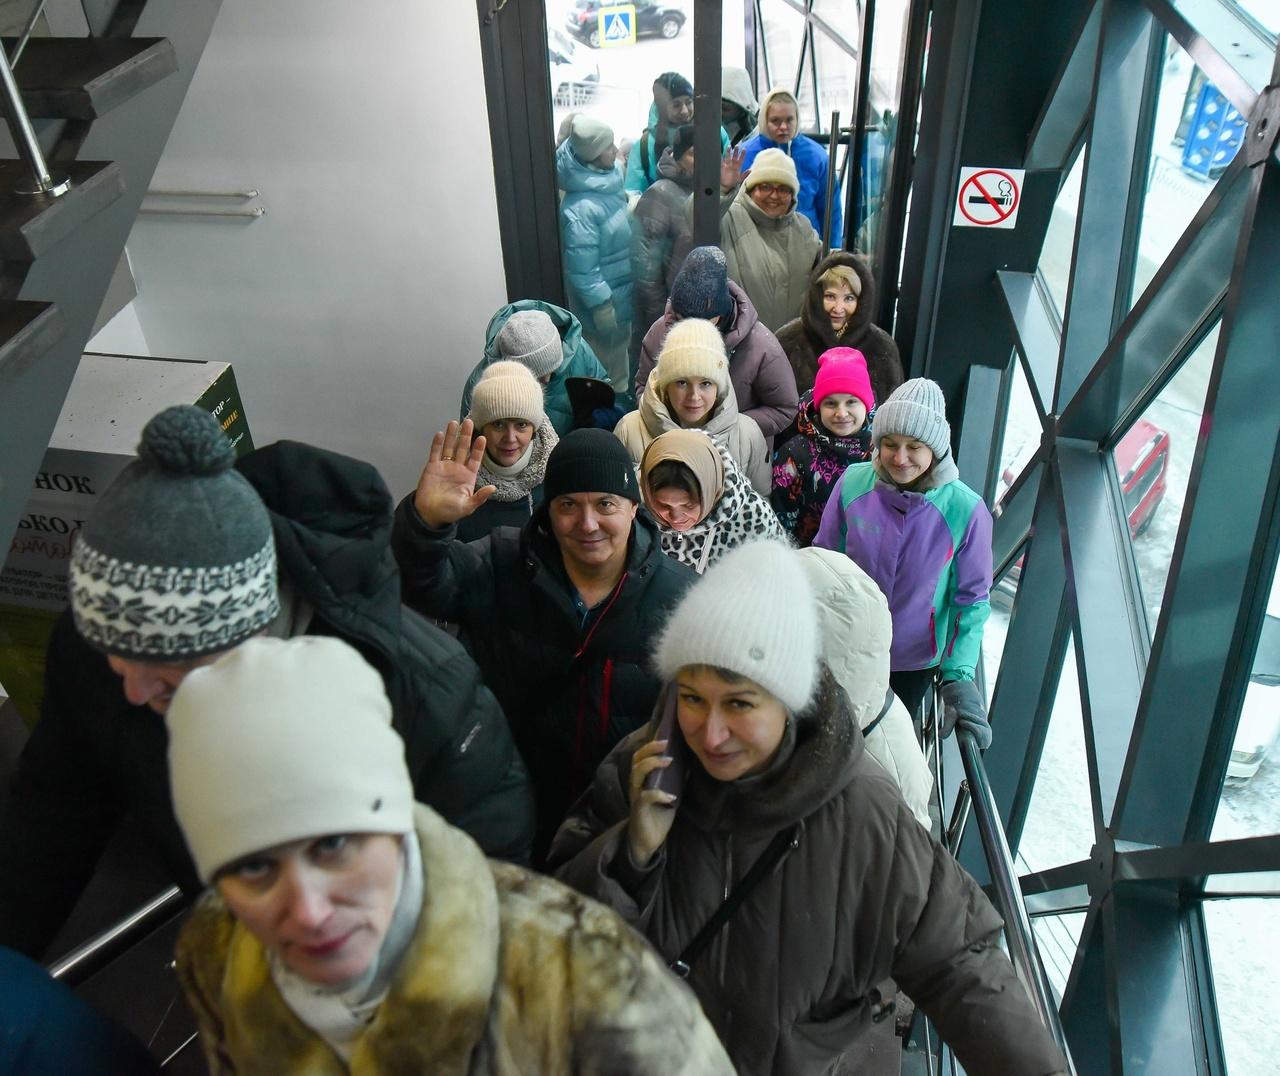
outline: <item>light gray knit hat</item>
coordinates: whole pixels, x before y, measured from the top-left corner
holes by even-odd
[[[884,436],[897,435],[912,438],[928,446],[936,458],[946,457],[950,452],[951,432],[946,416],[946,404],[942,390],[936,382],[926,378],[917,378],[904,382],[878,407],[873,420],[873,440],[877,447]]]
[[[803,711],[811,699],[818,680],[820,651],[816,602],[807,576],[794,550],[782,542],[757,539],[731,550],[688,589],[662,632],[654,654],[654,665],[664,682],[673,679],[684,666],[712,664],[751,679],[780,700],[793,716]]]
[[[473,389],[470,416],[478,430],[499,419],[521,419],[532,424],[536,428],[541,426],[546,418],[544,407],[543,388],[528,368],[519,362],[506,360],[489,364]]]
[[[522,363],[538,379],[558,371],[564,359],[563,343],[557,328],[548,314],[540,310],[521,310],[511,314],[496,337],[497,348],[504,358]]]
[[[579,112],[572,120],[569,139],[573,153],[584,163],[591,163],[609,148],[614,142],[614,131],[606,122]]]
[[[68,582],[75,626],[88,643],[103,652],[131,660],[181,662],[234,647],[269,624],[279,611],[274,544],[270,516],[258,493],[234,468],[235,454],[218,421],[196,406],[179,406],[161,411],[144,427],[136,460],[129,464],[106,491],[74,542]]]

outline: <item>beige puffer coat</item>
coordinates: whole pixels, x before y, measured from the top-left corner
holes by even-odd
[[[892,636],[892,621],[886,600],[878,586],[848,555],[812,546],[798,553],[817,600],[824,658],[837,682],[846,690],[855,720],[864,732],[882,711],[889,685],[889,652]],[[889,708],[873,730],[865,736],[867,751],[896,782],[911,811],[927,830],[932,826],[928,810],[933,778],[917,740],[910,714],[895,696]]]
[[[767,499],[771,489],[771,466],[768,446],[758,424],[752,419],[739,413],[736,397],[731,384],[728,391],[717,400],[710,417],[701,429],[729,452],[754,489]],[[681,427],[671,415],[666,402],[659,393],[656,380],[658,369],[656,365],[650,375],[636,410],[625,415],[615,428],[614,433],[627,448],[634,463],[638,466],[649,443],[661,434]]]

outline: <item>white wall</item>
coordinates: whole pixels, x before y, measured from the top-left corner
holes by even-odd
[[[456,411],[464,379],[481,354],[486,321],[505,298],[476,7],[470,1],[225,0],[152,186],[210,190],[257,188],[266,215],[254,221],[141,216],[128,243],[140,295],[132,305],[152,355],[230,361],[235,369],[254,439],[260,445],[282,438],[305,440],[375,462],[397,496],[416,482],[431,434]]]

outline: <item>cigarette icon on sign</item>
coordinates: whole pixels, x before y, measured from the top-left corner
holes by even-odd
[[[1014,194],[1012,184],[1006,180],[1000,180],[996,185],[994,192],[988,195],[981,193],[970,193],[967,197],[967,203],[971,205],[984,205],[993,204],[997,206],[1011,206],[1014,201]]]

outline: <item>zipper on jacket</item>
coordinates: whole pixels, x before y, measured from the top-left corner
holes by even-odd
[[[614,662],[612,658],[607,658],[604,663],[602,678],[599,733],[603,742],[607,737],[610,721],[610,708]]]
[[[961,610],[957,610],[954,625],[954,632],[947,648],[946,653],[946,657],[951,657],[959,635],[962,614]]]
[[[929,624],[930,650],[931,656],[937,656],[938,650],[936,635],[936,609],[931,609],[929,619]]]
[[[726,983],[728,943],[732,922],[726,922],[720,932],[720,936],[717,940],[719,945],[719,958],[717,962],[717,977],[718,985],[723,989]],[[726,836],[725,872],[722,897],[722,901],[728,899],[733,887],[733,863],[732,834]]]
[[[613,592],[608,599],[606,605],[588,631],[574,655],[574,659],[580,658],[584,653],[594,634],[620,596],[622,588],[629,577],[629,571],[624,571]]]

